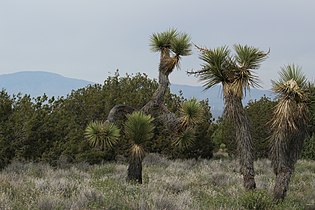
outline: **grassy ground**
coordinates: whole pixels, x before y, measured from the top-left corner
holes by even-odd
[[[298,162],[295,175],[293,176],[287,198],[284,202],[278,205],[273,205],[270,197],[272,190],[274,178],[268,160],[260,160],[255,163],[256,173],[256,180],[258,189],[254,192],[244,192],[242,185],[242,179],[238,172],[238,163],[234,160],[180,160],[172,161],[150,153],[144,161],[144,184],[140,185],[129,183],[125,181],[127,165],[123,163],[108,163],[101,165],[90,166],[86,164],[68,165],[58,168],[53,168],[46,164],[24,163],[14,162],[0,173],[0,209],[118,209],[164,209],[171,210],[176,209],[180,210],[215,209],[315,209],[315,162],[302,160]]]

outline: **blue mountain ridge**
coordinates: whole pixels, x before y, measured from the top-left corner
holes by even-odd
[[[10,74],[4,74],[0,75],[0,89],[5,89],[10,95],[20,93],[25,94],[29,94],[33,97],[41,96],[45,93],[48,97],[55,96],[65,96],[73,91],[91,84],[95,84],[94,82],[83,80],[65,77],[59,74],[42,71],[23,71]],[[185,98],[195,98],[199,100],[203,100],[208,98],[212,113],[215,118],[221,115],[223,111],[223,101],[222,90],[219,85],[205,91],[203,87],[199,86],[180,85],[176,84],[171,84],[170,88],[172,93],[177,94],[181,91]],[[264,95],[270,98],[274,98],[273,93],[269,90],[253,89],[247,93],[243,101],[243,104],[247,104],[249,100],[259,99]]]
[[[93,82],[65,77],[59,74],[42,71],[23,71],[18,73],[6,74],[0,75],[0,89],[5,89],[10,95],[20,93],[25,94],[29,94],[33,97],[41,96],[45,93],[48,96],[65,96],[70,93],[74,90],[84,87],[90,84],[96,84]]]

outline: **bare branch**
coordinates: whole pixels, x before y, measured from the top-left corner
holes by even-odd
[[[209,49],[204,47],[200,47],[194,43],[193,44],[198,50],[202,52],[206,52],[210,50]]]
[[[119,104],[120,105],[115,105],[110,111],[109,113],[106,121],[110,122],[114,122],[121,118],[126,116],[126,115],[131,113],[136,110],[133,107],[125,105]]]

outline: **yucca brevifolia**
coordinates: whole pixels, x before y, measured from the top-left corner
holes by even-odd
[[[159,85],[157,89],[154,93],[150,101],[141,108],[141,111],[146,114],[150,114],[154,117],[158,117],[159,115],[164,114],[169,112],[165,106],[163,102],[165,93],[169,87],[169,80],[168,76],[171,74],[175,67],[179,68],[180,61],[182,56],[187,56],[191,54],[191,47],[190,38],[188,34],[179,32],[175,29],[170,29],[166,31],[159,33],[155,33],[151,36],[150,41],[151,50],[154,52],[160,52],[159,77],[158,81]],[[131,113],[134,109],[126,105],[120,105],[115,105],[111,110],[107,118],[107,121],[114,122],[121,117]],[[166,121],[169,120],[169,121],[176,120],[174,115],[171,113],[167,115],[159,119]]]
[[[173,143],[174,146],[180,149],[186,149],[190,147],[193,143],[195,141],[196,135],[195,136],[196,128],[197,124],[201,122],[203,117],[204,111],[200,103],[194,98],[189,100],[182,103],[180,110],[180,116],[177,120],[175,125],[175,129],[176,128],[174,133],[175,135]]]
[[[181,126],[182,128],[186,128],[190,126],[195,126],[202,121],[203,116],[204,112],[202,105],[196,100],[198,99],[193,98],[182,103],[180,110],[180,120]]]
[[[85,138],[90,142],[91,146],[96,147],[102,150],[104,150],[107,148],[111,148],[117,143],[120,136],[120,131],[113,123],[94,121],[96,122],[90,122],[86,128],[85,131]]]
[[[201,70],[195,71],[189,73],[197,75],[204,84],[205,89],[208,89],[217,84],[222,84],[224,99],[224,117],[229,119],[235,125],[236,131],[236,139],[238,146],[238,151],[240,159],[241,171],[244,181],[244,187],[247,189],[252,189],[256,188],[254,176],[252,135],[251,137],[250,128],[248,117],[245,112],[241,101],[243,97],[250,88],[259,86],[257,77],[253,72],[260,67],[261,62],[265,60],[268,54],[256,48],[250,46],[234,45],[235,55],[231,56],[230,50],[226,47],[222,47],[211,49],[197,47],[201,53],[200,58],[204,63]]]
[[[273,113],[273,117],[271,121],[272,133],[270,140],[271,146],[271,157],[273,169],[276,176],[274,191],[274,199],[277,201],[283,200],[286,195],[291,176],[294,171],[294,166],[301,152],[306,134],[307,122],[307,115],[308,109],[307,105],[308,97],[308,86],[306,78],[302,73],[300,67],[295,65],[289,65],[284,67],[283,67],[280,73],[280,79],[277,81],[272,81],[273,87],[273,91],[278,94],[278,102]]]
[[[142,162],[145,156],[144,144],[153,137],[154,133],[154,126],[152,123],[153,119],[150,115],[146,115],[141,112],[133,112],[132,114],[128,114],[124,129],[125,129],[125,136],[129,141],[131,146],[130,149],[130,153],[127,179],[131,181],[135,181],[142,184]]]
[[[169,79],[168,77],[172,72],[176,66],[179,67],[181,56],[187,56],[191,54],[191,47],[190,38],[188,34],[184,33],[178,33],[176,29],[171,29],[161,33],[154,33],[151,37],[150,42],[151,50],[154,52],[160,52],[159,77],[159,84],[158,88],[153,95],[151,100],[142,108],[142,111],[146,113],[154,114],[155,110],[161,109],[165,111],[165,108],[163,102],[165,94],[169,86]]]

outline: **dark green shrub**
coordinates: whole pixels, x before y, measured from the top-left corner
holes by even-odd
[[[306,139],[304,143],[304,148],[302,154],[302,158],[305,159],[315,160],[315,137],[314,133],[311,137]]]

